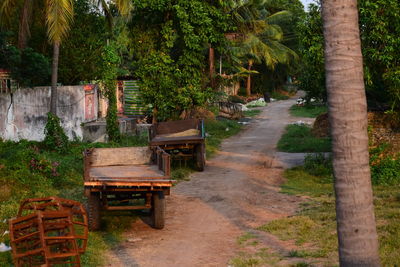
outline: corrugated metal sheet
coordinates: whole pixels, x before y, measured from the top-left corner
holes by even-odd
[[[144,115],[145,113],[145,105],[143,100],[141,96],[140,89],[138,81],[134,80],[130,81],[123,81],[124,97],[124,115],[129,116],[137,116]]]

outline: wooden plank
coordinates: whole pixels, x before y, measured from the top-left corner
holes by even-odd
[[[106,209],[105,210],[117,211],[130,210],[139,210],[152,208],[149,206],[108,206],[104,208]]]
[[[156,135],[165,134],[167,134],[181,132],[191,129],[198,129],[199,121],[198,119],[190,119],[186,120],[172,121],[166,122],[162,122],[155,124],[155,129]]]
[[[84,186],[120,186],[125,187],[129,186],[136,187],[171,187],[173,183],[174,182],[170,180],[166,181],[159,180],[161,181],[143,182],[98,182],[94,181],[88,182],[84,182]]]
[[[149,164],[150,162],[152,151],[147,147],[125,147],[121,148],[96,148],[92,150],[90,162],[92,167],[108,166],[123,165],[131,165],[138,164],[140,165]]]
[[[148,178],[149,179],[158,179],[164,176],[164,172],[158,169],[157,165],[126,165],[122,166],[106,166],[90,167],[90,180],[111,179],[120,179],[127,178],[135,180],[140,180]]]

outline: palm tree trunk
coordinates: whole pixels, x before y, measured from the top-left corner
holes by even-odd
[[[28,40],[30,36],[30,30],[29,25],[30,19],[32,14],[33,0],[24,0],[23,8],[21,13],[19,25],[18,40],[18,48],[22,50],[26,48]]]
[[[357,0],[322,0],[324,26],[326,83],[328,94],[329,115],[332,128],[333,162],[335,182],[337,229],[338,233],[340,266],[380,266],[376,228],[373,203],[369,162],[367,126],[367,108],[363,77],[363,67],[358,24]]]
[[[215,87],[215,81],[214,77],[215,73],[215,57],[214,48],[211,47],[211,45],[210,43],[209,50],[209,71],[211,87],[214,89]]]
[[[248,74],[246,88],[246,95],[249,96],[251,95],[251,74]],[[252,61],[249,61],[248,65],[248,69],[250,72],[253,64],[253,62]]]
[[[57,115],[57,98],[58,100],[57,91],[57,87],[58,71],[58,67],[59,53],[60,43],[56,40],[53,44],[53,51],[52,66],[51,87],[51,95],[50,108],[50,112],[56,115]]]

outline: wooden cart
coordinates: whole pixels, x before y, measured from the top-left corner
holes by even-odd
[[[152,149],[159,147],[170,153],[172,157],[179,158],[194,158],[196,167],[199,171],[203,171],[205,166],[205,132],[203,120],[195,119],[189,119],[187,120],[173,121],[156,123],[151,126],[149,130],[149,144]]]
[[[89,149],[84,152],[84,182],[85,194],[88,199],[88,213],[89,229],[96,230],[100,227],[100,210],[113,211],[147,209],[151,209],[152,221],[154,228],[160,229],[164,227],[165,221],[165,195],[170,195],[170,188],[174,182],[170,178],[170,155],[160,148],[152,149],[145,147],[127,147],[123,148],[97,148]]]

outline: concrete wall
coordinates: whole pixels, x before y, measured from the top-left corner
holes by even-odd
[[[4,139],[17,141],[21,139],[35,140],[40,141],[44,139],[44,129],[47,119],[47,113],[50,108],[50,87],[38,87],[30,89],[19,89],[11,94],[0,94],[0,137]],[[85,110],[88,111],[85,95],[87,96],[89,92],[85,86],[63,86],[58,88],[58,105],[57,114],[60,118],[64,129],[70,139],[77,138],[82,139],[83,135],[82,130],[81,123],[89,121],[85,115]],[[93,105],[92,112],[94,116],[90,115],[90,120],[97,119],[98,108],[97,99],[97,90],[94,86],[92,92],[94,95],[90,101],[89,105]]]

